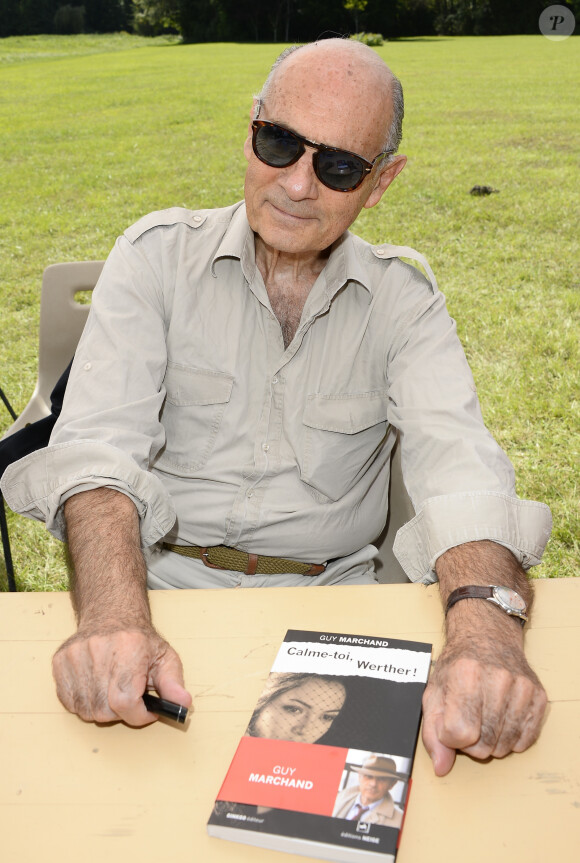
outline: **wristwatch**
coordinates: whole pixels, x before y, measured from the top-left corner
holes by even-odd
[[[458,588],[449,595],[445,613],[458,601],[469,598],[480,598],[488,600],[496,605],[509,615],[517,618],[523,626],[527,620],[527,606],[522,596],[513,589],[505,586],[491,585],[472,585]]]

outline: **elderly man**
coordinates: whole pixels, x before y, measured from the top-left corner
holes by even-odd
[[[483,426],[473,382],[441,293],[396,254],[421,258],[411,250],[369,245],[347,231],[361,210],[375,206],[407,161],[396,152],[401,137],[402,95],[398,82],[374,51],[356,42],[329,39],[282,55],[253,105],[246,143],[245,203],[215,211],[170,210],[145,217],[119,239],[104,268],[74,364],[63,410],[48,447],[8,468],[2,487],[12,508],[45,521],[53,534],[67,538],[75,570],[71,585],[79,629],[55,654],[54,672],[62,704],[88,721],[122,720],[137,726],[154,720],[140,697],[148,684],[168,699],[190,704],[177,655],[152,626],[146,588],[166,588],[373,583],[373,542],[386,520],[389,457],[399,430],[404,476],[418,516],[400,531],[396,551],[411,580],[440,582],[442,601],[449,606],[447,642],[425,695],[424,741],[439,775],[449,772],[458,748],[481,759],[527,748],[538,736],[547,696],[524,658],[522,624],[532,597],[523,567],[538,563],[550,529],[549,509],[515,497],[512,467]]]
[[[362,821],[397,828],[401,828],[403,812],[394,802],[389,792],[399,780],[409,778],[397,772],[395,760],[381,755],[370,755],[359,768],[352,769],[359,774],[359,785],[345,788],[336,799],[333,816],[350,820]]]

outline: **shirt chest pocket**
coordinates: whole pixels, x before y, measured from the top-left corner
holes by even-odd
[[[364,393],[330,395],[320,394],[309,395],[303,416],[304,440],[300,470],[302,480],[333,500],[343,497],[358,481],[379,455],[387,434],[388,390],[378,390]]]
[[[169,362],[164,381],[166,396],[161,416],[166,435],[166,443],[155,465],[168,472],[183,476],[192,475],[206,463],[214,447],[226,406],[230,399],[234,378],[230,374],[185,366]]]

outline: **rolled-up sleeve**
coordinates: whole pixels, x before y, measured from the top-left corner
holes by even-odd
[[[483,491],[440,496],[426,500],[417,515],[398,531],[393,550],[410,580],[416,582],[431,583],[436,581],[435,566],[438,557],[450,548],[466,542],[482,540],[492,540],[508,548],[526,569],[539,563],[551,532],[552,521],[549,508],[545,504],[528,500],[522,500],[513,495]]]
[[[46,522],[46,526],[53,535],[62,540],[67,539],[62,504],[73,494],[101,487],[108,487],[123,493],[134,502],[140,518],[141,540],[144,547],[154,544],[170,530],[175,520],[174,508],[159,479],[154,475],[138,467],[135,462],[116,447],[93,440],[80,440],[75,442],[56,444],[33,453],[8,468],[3,477],[3,494],[10,508],[25,516]]]

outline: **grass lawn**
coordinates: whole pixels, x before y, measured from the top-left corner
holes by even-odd
[[[578,242],[578,163],[580,118],[577,109],[580,57],[578,37],[554,43],[539,36],[401,40],[377,49],[403,81],[407,107],[402,150],[410,163],[378,207],[364,212],[355,229],[367,239],[414,246],[430,259],[460,332],[477,383],[485,420],[515,464],[519,495],[548,502],[554,514],[554,530],[543,565],[533,574],[548,577],[578,575],[580,558],[578,499],[580,252]],[[114,36],[12,38],[0,40],[0,297],[2,312],[0,383],[18,412],[26,405],[35,383],[40,279],[46,264],[105,257],[119,232],[146,212],[175,205],[194,208],[226,205],[242,197],[244,166],[242,151],[252,96],[283,45],[180,44],[118,34]],[[63,548],[39,525],[12,514],[10,526],[19,589],[58,590],[67,584]],[[490,185],[500,192],[480,198],[468,194],[473,184]],[[0,435],[11,420],[0,404]],[[0,561],[0,588],[6,578]]]

